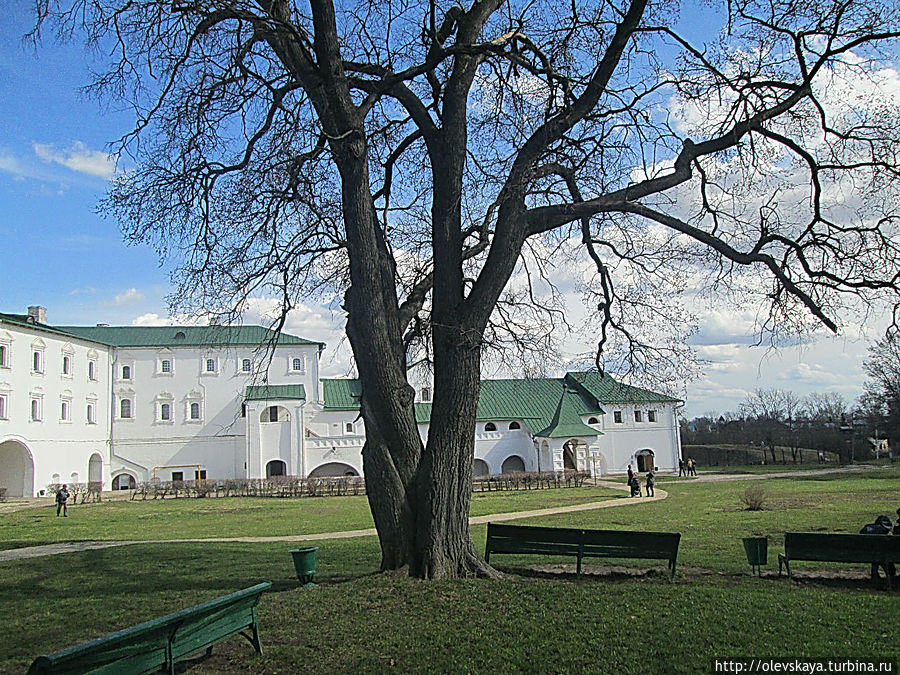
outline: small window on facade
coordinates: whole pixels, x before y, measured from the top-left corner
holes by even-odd
[[[0,420],[4,420],[7,419],[7,395],[0,395]]]
[[[620,411],[614,411],[614,423],[619,424],[623,423],[622,422],[622,412]]]
[[[88,379],[92,381],[96,379],[95,368],[95,361],[88,361]]]
[[[278,412],[278,408],[276,406],[272,406],[268,408],[269,414],[269,422],[278,422],[279,418]]]
[[[521,428],[520,423],[516,421],[514,421],[509,424],[509,429],[512,430],[516,430]]]
[[[171,360],[165,359],[161,361],[160,370],[164,373],[168,373],[172,372],[172,364]]]
[[[41,403],[39,399],[31,399],[31,421],[41,421]]]
[[[292,358],[292,371],[302,371],[303,367],[302,358]]]
[[[594,417],[590,417],[588,421],[588,424],[598,424],[599,422],[598,418]]]
[[[33,351],[33,372],[39,373],[43,372],[41,353],[40,351]]]
[[[205,480],[207,476],[207,474],[206,470],[200,469],[202,470],[195,470],[195,480]]]
[[[353,424],[354,423],[349,422],[345,424],[345,428],[347,433],[351,433],[354,431]]]
[[[130,380],[131,378],[131,367],[127,365],[126,365],[122,367],[122,379],[125,380]]]
[[[190,419],[195,420],[200,420],[200,403],[196,402],[192,402],[190,405]]]
[[[70,419],[69,414],[69,401],[61,401],[60,419],[63,421],[67,421]]]
[[[88,424],[95,424],[95,418],[94,405],[90,403],[86,405],[86,420]]]
[[[431,401],[432,396],[430,387],[424,387],[421,391],[421,398],[423,402],[427,402]]]
[[[0,367],[8,367],[8,347],[5,345],[0,345]]]
[[[215,359],[210,358],[205,360],[205,366],[206,372],[211,373],[216,372],[216,363]]]
[[[62,363],[62,375],[71,375],[71,358],[68,356],[64,356]]]
[[[657,421],[656,411],[654,410],[649,410],[647,414],[648,422],[653,423]]]
[[[634,412],[634,416],[635,422],[639,422],[638,423],[642,422],[642,411],[640,410],[635,410]]]
[[[496,425],[491,422],[489,422],[485,424],[485,431],[488,432],[496,431],[497,429]]]
[[[162,403],[160,406],[160,419],[163,421],[167,421],[171,420],[171,405],[168,403]]]
[[[241,365],[241,371],[247,373],[251,372],[252,364],[251,359],[243,359]]]
[[[120,417],[123,419],[130,419],[132,416],[132,403],[130,399],[122,399],[120,402]]]
[[[180,472],[172,472],[171,476],[172,482],[183,482],[183,472],[179,471]]]

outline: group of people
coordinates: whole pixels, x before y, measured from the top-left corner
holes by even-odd
[[[631,496],[641,496],[641,490],[640,481],[633,470],[631,465],[629,463],[627,472],[628,480],[628,484],[631,490]],[[646,496],[650,497],[655,495],[654,488],[655,480],[655,476],[652,468],[646,472],[645,480]]]
[[[686,462],[680,457],[678,462],[679,472],[679,476],[697,476],[696,468],[697,464],[693,457],[689,457]]]
[[[860,530],[860,534],[887,535],[900,536],[900,508],[898,508],[896,524],[892,523],[891,518],[887,515],[879,515],[874,522],[866,525]],[[883,566],[887,575],[892,576],[896,576],[897,572],[895,563],[891,562],[887,562]],[[871,565],[871,575],[874,580],[878,577],[878,570],[879,564],[875,563]]]

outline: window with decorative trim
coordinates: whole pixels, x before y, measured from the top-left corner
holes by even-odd
[[[160,421],[171,421],[171,403],[161,403],[159,407],[159,417]]]
[[[206,358],[204,362],[204,372],[209,374],[213,374],[217,372],[217,360],[214,358]]]
[[[497,429],[496,425],[492,422],[487,422],[489,423],[486,423],[484,428],[485,432],[492,432],[497,431]]]
[[[634,419],[636,423],[640,423],[643,421],[643,417],[642,412],[641,410],[635,410],[634,413]]]
[[[252,362],[250,358],[242,359],[241,366],[241,371],[245,373],[250,373],[252,370]]]
[[[619,424],[623,423],[622,411],[617,410],[613,412],[614,422],[614,423]]]
[[[72,376],[72,357],[64,354],[62,361],[62,376]]]
[[[30,409],[31,407],[31,421],[38,422],[42,421],[42,405],[43,401],[42,397],[32,395],[31,400]]]
[[[516,421],[512,421],[509,425],[509,430],[516,430],[521,429],[521,427],[520,423]]]
[[[0,394],[0,420],[8,420],[8,398],[7,394]]]
[[[158,362],[158,373],[166,375],[171,375],[174,371],[173,364],[173,360],[170,358],[161,358]]]
[[[33,350],[32,369],[32,373],[43,373],[43,350]]]
[[[96,362],[92,360],[88,362],[88,379],[91,381],[96,381],[97,377],[96,376]]]
[[[91,402],[86,404],[86,423],[90,425],[96,424],[95,404]]]
[[[132,400],[127,398],[122,398],[120,402],[119,410],[121,419],[133,419],[133,405]]]
[[[9,368],[9,346],[5,344],[0,344],[0,367]]]
[[[191,402],[189,410],[189,419],[194,420],[201,420],[201,404],[198,402]]]
[[[121,371],[123,380],[132,380],[132,367],[129,365],[123,365]]]
[[[649,410],[647,413],[647,419],[649,423],[656,423],[657,421],[657,414],[656,410]]]
[[[291,360],[291,370],[294,372],[298,372],[300,373],[305,372],[305,356],[300,356],[298,357],[293,357]]]
[[[71,421],[71,404],[70,400],[64,400],[61,400],[60,413],[60,421],[66,422]]]

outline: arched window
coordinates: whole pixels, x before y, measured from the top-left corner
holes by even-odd
[[[199,420],[201,413],[200,402],[192,402],[190,405],[190,419],[195,420]]]
[[[31,421],[41,421],[41,401],[37,398],[33,398],[31,401]]]
[[[599,424],[599,421],[597,417],[590,417],[588,421],[588,424]]]
[[[286,475],[286,465],[284,461],[280,460],[272,460],[266,464],[266,476],[267,478],[275,476],[282,476]]]
[[[216,372],[216,360],[213,358],[208,358],[205,362],[205,368],[206,372],[211,373]]]
[[[64,356],[62,364],[62,374],[67,375],[71,374],[71,360],[69,356]]]
[[[70,419],[69,414],[69,401],[62,401],[61,404],[60,419],[63,421],[67,421]]]
[[[95,424],[94,404],[88,403],[86,407],[86,418],[87,424]]]
[[[95,361],[88,361],[88,379],[92,381],[96,379],[95,374]]]
[[[489,423],[486,423],[484,428],[485,432],[492,432],[497,430],[496,424],[492,422],[487,422]]]
[[[303,358],[299,357],[292,358],[292,371],[303,371],[304,367]]]
[[[509,430],[514,430],[521,429],[521,426],[519,422],[515,421],[514,421],[509,424]]]
[[[484,477],[490,475],[490,469],[488,464],[484,460],[478,459],[473,459],[473,476],[478,477]]]
[[[241,368],[242,372],[248,373],[251,372],[252,364],[251,359],[243,359],[242,361]]]
[[[130,380],[131,378],[131,367],[127,365],[126,365],[122,367],[122,379],[125,380]]]
[[[171,405],[168,403],[162,403],[160,406],[160,419],[163,421],[167,421],[171,420]]]
[[[43,372],[42,367],[41,351],[33,351],[33,371],[37,373]]]
[[[505,474],[510,473],[518,473],[525,472],[525,466],[524,461],[519,455],[512,455],[507,457],[502,464],[501,472]]]
[[[172,373],[172,362],[168,359],[161,360],[160,369],[162,373]]]
[[[8,349],[6,345],[0,345],[0,367],[4,367],[8,366]]]
[[[132,416],[132,401],[129,399],[122,399],[120,402],[120,417],[123,419],[130,419]]]

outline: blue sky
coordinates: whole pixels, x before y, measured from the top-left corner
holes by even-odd
[[[107,188],[112,168],[105,151],[110,143],[129,130],[132,120],[127,112],[105,109],[78,91],[89,80],[93,61],[80,44],[59,45],[47,34],[38,50],[22,39],[32,26],[32,2],[14,0],[0,25],[0,199],[3,215],[0,219],[0,311],[22,313],[31,304],[47,306],[51,324],[121,324],[165,322],[167,314],[168,272],[160,267],[156,253],[147,247],[124,245],[117,223],[99,217],[95,207]],[[803,394],[813,391],[838,391],[851,400],[860,392],[866,343],[857,327],[847,335],[776,353],[753,347],[745,329],[750,323],[738,313],[710,310],[705,316],[698,341],[701,355],[710,362],[703,376],[687,388],[687,415],[735,409],[745,394],[757,387],[789,388]],[[326,308],[310,305],[299,308],[288,325],[291,332],[329,343],[324,372],[331,375],[345,374],[349,367],[348,352],[341,333],[342,318]],[[266,310],[266,300],[261,298],[255,311],[257,317]],[[582,351],[586,345],[572,345],[572,354]]]

